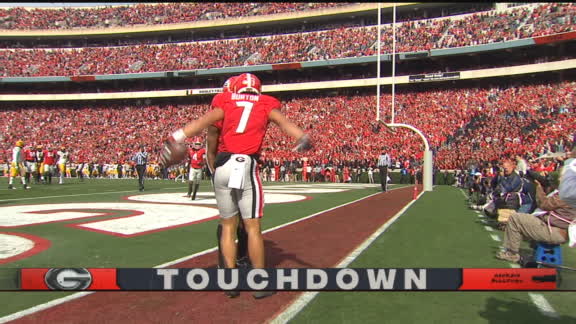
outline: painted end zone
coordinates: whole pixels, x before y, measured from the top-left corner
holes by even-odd
[[[41,252],[49,248],[51,245],[50,241],[30,234],[18,233],[0,232],[0,264],[3,264],[26,258]]]
[[[192,206],[197,205],[216,205],[216,200],[213,192],[198,192],[196,200],[192,200],[183,193],[163,193],[149,194],[126,196],[121,199],[129,201],[134,201],[146,203],[165,204],[171,204],[188,205]],[[264,190],[264,199],[266,204],[270,204],[289,203],[302,201],[311,199],[313,198],[307,196],[296,194],[276,193],[278,192],[272,191]],[[338,192],[333,190],[332,190],[327,192]],[[294,192],[294,190],[290,190],[289,192]],[[325,192],[327,191],[325,190],[319,192]]]
[[[207,221],[214,219],[220,214],[215,207],[191,206],[176,204],[152,204],[120,203],[114,202],[112,203],[89,203],[21,205],[9,206],[0,208],[0,228],[5,227],[10,228],[43,224],[98,217],[110,217],[111,219],[68,225],[70,227],[123,237],[141,235]]]
[[[267,322],[302,294],[298,292],[282,292],[272,297],[260,300],[253,299],[250,293],[243,292],[239,298],[229,299],[220,292],[172,292],[168,293],[148,292],[131,293],[127,292],[99,292],[17,319],[16,323],[62,322],[79,323],[145,322],[170,323],[199,322],[228,323],[232,321],[241,322]],[[284,268],[329,268],[335,266],[412,200],[412,188],[408,187],[381,194],[377,194],[369,197],[320,214],[264,234],[267,263],[269,267]],[[217,253],[211,252],[170,267],[195,268],[216,267]]]

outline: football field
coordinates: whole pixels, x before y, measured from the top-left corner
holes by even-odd
[[[209,181],[202,184],[198,200],[193,203],[185,197],[186,183],[148,179],[145,192],[138,192],[135,179],[90,179],[80,184],[74,179],[63,185],[33,185],[30,191],[0,189],[0,288],[16,288],[13,273],[17,268],[28,267],[146,268],[153,267],[212,267],[216,266],[215,231],[218,216]],[[467,208],[461,189],[438,185],[433,192],[423,194],[412,204],[412,187],[393,186],[393,190],[381,194],[378,185],[358,184],[265,184],[265,215],[262,223],[269,265],[273,267],[312,268],[342,267],[361,268],[509,268],[509,263],[493,258],[503,232],[489,231],[477,213]],[[509,323],[576,322],[576,311],[573,306],[573,292],[281,292],[272,297],[256,301],[246,291],[237,299],[228,299],[220,292],[108,292],[86,293],[36,292],[0,292],[0,322],[10,321],[34,323],[119,323],[260,322],[329,323],[377,322],[452,323]],[[564,246],[564,265],[575,266],[574,251]],[[7,182],[2,178],[0,188],[7,188]]]

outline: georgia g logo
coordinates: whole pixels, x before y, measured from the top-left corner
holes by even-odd
[[[237,156],[235,160],[238,162],[244,162],[245,160],[245,158],[240,156],[238,158]]]
[[[48,271],[45,276],[45,282],[48,287],[52,290],[84,290],[90,286],[92,282],[92,276],[88,270],[84,268],[55,268]]]

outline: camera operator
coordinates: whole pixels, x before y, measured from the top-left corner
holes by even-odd
[[[536,200],[538,209],[533,214],[527,214],[518,212],[511,215],[506,226],[503,245],[504,250],[497,253],[496,257],[499,259],[515,262],[520,260],[519,250],[520,244],[523,238],[539,242],[554,244],[560,244],[565,243],[568,239],[568,225],[576,219],[576,208],[561,199],[557,190],[546,196],[542,184],[539,180],[535,180],[536,188]],[[564,180],[561,177],[560,186]]]
[[[473,177],[473,181],[469,189],[469,198],[471,205],[471,207],[475,209],[478,205],[482,205],[481,199],[482,191],[482,175],[480,172],[476,172]]]
[[[523,181],[516,171],[516,163],[512,160],[506,160],[503,164],[503,172],[499,174],[493,194],[495,202],[497,208],[502,209],[512,209],[521,212],[530,212],[532,208],[532,200],[529,195],[526,194]]]

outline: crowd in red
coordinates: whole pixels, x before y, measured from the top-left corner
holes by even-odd
[[[525,35],[531,35],[532,37],[541,36],[571,31],[574,30],[570,27],[576,23],[576,16],[570,13],[574,4],[568,6],[558,5],[554,3],[548,3],[534,9],[534,10],[525,22],[525,27],[521,31],[520,37],[531,37]]]
[[[311,3],[246,2],[227,2],[223,3],[217,2],[175,2],[169,3],[145,4],[141,3],[128,6],[108,6],[104,3],[100,7],[82,8],[26,9],[19,7],[4,9],[0,9],[0,29],[34,30],[51,29],[98,28],[121,26],[164,24],[192,22],[206,20],[286,13],[351,5],[352,3],[341,2]]]
[[[437,161],[450,161],[449,165],[464,165],[473,155],[477,160],[486,161],[496,160],[502,156],[512,157],[516,154],[527,154],[536,157],[548,152],[554,152],[571,145],[575,133],[574,128],[576,124],[576,99],[574,95],[576,83],[571,81],[554,84],[521,86],[502,89],[491,89],[488,95],[489,99],[480,106],[482,119],[473,127],[450,143],[444,145],[438,150]]]
[[[442,169],[463,168],[470,159],[493,160],[517,153],[541,154],[543,149],[558,150],[557,141],[571,142],[576,122],[575,97],[576,82],[565,81],[560,83],[513,86],[507,88],[489,87],[397,92],[395,104],[395,122],[410,124],[423,131],[435,153],[435,166]],[[175,129],[198,117],[209,109],[209,104],[124,105],[120,104],[77,104],[72,107],[52,107],[34,106],[6,108],[0,112],[0,127],[3,131],[2,148],[5,162],[15,142],[20,139],[31,145],[43,144],[58,148],[63,145],[70,149],[74,162],[80,157],[88,162],[112,163],[123,160],[135,152],[140,144],[147,145],[153,156],[158,156],[162,139]],[[263,158],[270,160],[293,160],[305,157],[312,161],[330,161],[338,163],[367,159],[374,162],[383,147],[387,147],[392,157],[401,161],[408,159],[421,159],[423,148],[422,140],[409,130],[390,131],[385,127],[377,128],[374,94],[360,95],[305,97],[283,100],[283,112],[311,135],[316,149],[306,153],[292,153],[293,141],[272,125],[265,140]],[[389,122],[391,111],[391,95],[381,97],[381,119]]]
[[[116,47],[95,47],[75,49],[12,49],[0,50],[0,76],[6,77],[27,76],[62,76],[96,74],[110,74],[201,69],[248,65],[295,62],[376,55],[376,27],[365,27],[339,28],[325,31],[224,40],[158,45],[143,45]],[[575,30],[576,4],[570,3],[559,4],[551,3],[538,6],[533,10],[523,7],[500,13],[494,11],[451,19],[445,18],[406,22],[398,25],[396,51],[405,52],[474,45]],[[392,28],[387,24],[383,29],[382,48],[385,53],[392,52]]]

